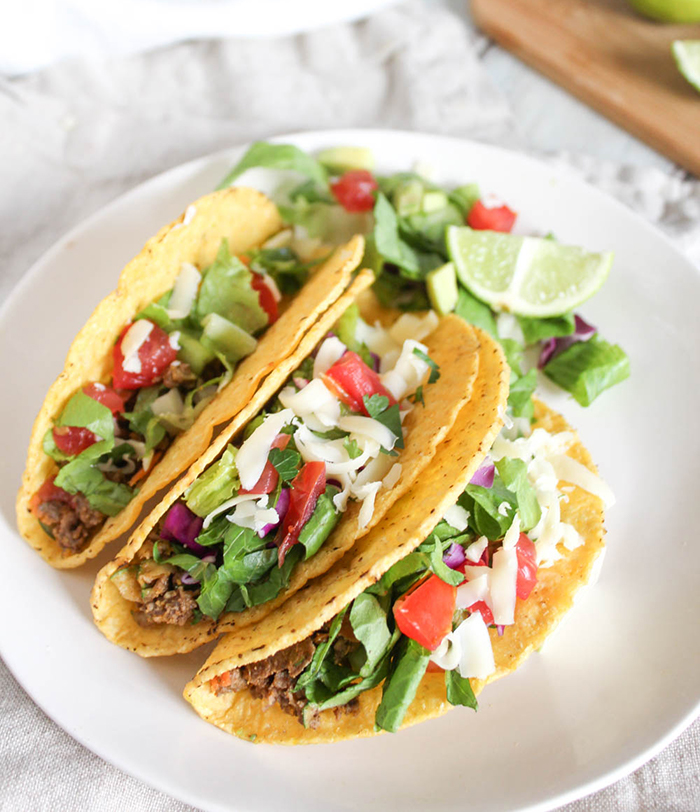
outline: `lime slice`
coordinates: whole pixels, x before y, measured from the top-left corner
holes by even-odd
[[[685,78],[694,88],[700,92],[700,40],[677,40],[673,42],[672,51],[678,67],[681,73]]]
[[[578,247],[562,245],[549,239],[517,236],[498,232],[473,230],[467,227],[450,226],[447,230],[447,247],[460,281],[470,292],[496,310],[503,310],[525,316],[546,317],[562,315],[584,302],[600,288],[607,277],[612,264],[613,253],[589,253]]]

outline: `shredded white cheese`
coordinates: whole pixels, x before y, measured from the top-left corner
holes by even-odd
[[[460,532],[464,531],[467,529],[469,517],[469,512],[461,506],[456,504],[448,508],[443,515],[443,519],[452,527]]]
[[[183,263],[175,283],[168,305],[167,312],[170,318],[177,319],[186,318],[190,313],[193,304],[196,298],[201,280],[201,274],[197,268],[192,263]]]
[[[284,409],[279,412],[266,415],[262,424],[245,440],[237,454],[236,463],[240,478],[242,489],[247,490],[252,489],[259,479],[265,466],[273,442],[283,427],[290,424],[295,414],[289,409]]]

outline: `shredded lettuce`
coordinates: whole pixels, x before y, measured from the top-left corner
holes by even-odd
[[[267,142],[257,142],[252,145],[238,163],[226,176],[216,189],[228,188],[241,175],[247,170],[258,167],[294,171],[307,177],[322,188],[326,188],[328,184],[328,174],[325,168],[315,159],[295,146],[287,144],[271,144]]]
[[[596,335],[587,341],[578,342],[560,353],[544,367],[544,373],[556,384],[572,394],[579,404],[587,407],[604,391],[628,378],[630,374],[629,358],[620,346],[611,344]]]
[[[56,423],[59,426],[79,427],[88,429],[104,441],[114,441],[114,424],[112,412],[105,406],[87,395],[80,391],[71,397]]]
[[[210,313],[216,313],[232,322],[251,335],[268,325],[268,317],[260,305],[258,293],[252,287],[252,275],[248,268],[236,257],[231,254],[227,240],[223,240],[220,247],[215,261],[206,271],[199,290],[196,313],[200,320]]]
[[[201,517],[205,517],[221,504],[232,497],[241,485],[235,461],[236,453],[236,448],[229,444],[219,460],[218,460],[197,477],[186,493],[185,501],[188,508]]]

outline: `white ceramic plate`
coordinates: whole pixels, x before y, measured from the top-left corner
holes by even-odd
[[[486,689],[477,715],[463,708],[397,735],[313,748],[255,747],[232,738],[201,721],[181,698],[181,689],[204,659],[203,651],[163,661],[142,660],[109,644],[93,627],[87,597],[98,562],[79,572],[55,572],[21,541],[14,528],[14,497],[20,479],[31,423],[73,337],[95,305],[114,285],[120,268],[160,226],[178,215],[192,199],[212,189],[240,153],[240,149],[175,168],[129,193],[74,230],[38,262],[11,297],[2,314],[0,425],[4,427],[0,498],[4,578],[0,598],[0,651],[14,674],[39,705],[70,734],[110,762],[170,794],[208,810],[458,810],[548,809],[607,785],[650,758],[696,716],[700,698],[700,652],[693,628],[700,613],[700,547],[694,539],[700,459],[700,434],[697,430],[697,382],[700,377],[700,275],[662,236],[615,201],[557,170],[510,152],[453,139],[384,131],[307,133],[290,139],[308,150],[339,144],[367,145],[375,151],[381,171],[408,169],[418,158],[432,165],[440,182],[479,181],[484,192],[495,192],[520,212],[519,228],[554,232],[560,240],[617,252],[614,270],[605,287],[581,312],[611,340],[621,343],[631,356],[632,379],[605,394],[586,411],[561,395],[549,399],[577,427],[619,499],[608,519],[609,550],[602,577],[545,647],[516,674]],[[264,184],[270,179],[259,172],[244,180]]]

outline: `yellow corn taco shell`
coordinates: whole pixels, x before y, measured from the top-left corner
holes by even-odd
[[[408,495],[394,505],[383,522],[324,576],[288,601],[276,615],[267,618],[255,628],[222,639],[196,677],[186,687],[184,695],[201,717],[230,733],[256,743],[295,744],[325,743],[375,735],[374,717],[383,692],[380,686],[359,696],[359,712],[336,717],[333,710],[321,712],[316,729],[306,728],[277,705],[266,708],[262,700],[253,698],[248,690],[215,695],[209,680],[243,664],[259,661],[309,636],[354,599],[360,592],[379,578],[383,572],[423,540],[446,507],[454,501],[476,470],[473,463],[461,469],[458,460],[444,443],[433,461],[436,474],[432,481],[420,480]],[[502,637],[490,630],[497,670],[487,681],[471,680],[475,695],[489,682],[515,670],[531,652],[538,649],[572,605],[577,591],[588,582],[595,561],[603,548],[603,506],[601,500],[576,486],[562,506],[562,519],[574,525],[585,542],[565,555],[551,567],[538,570],[538,585],[526,601],[518,601],[514,625],[506,628]],[[446,713],[452,706],[446,701],[444,674],[426,673],[405,718],[403,728]],[[456,451],[463,442],[480,454],[488,450],[489,442],[479,444],[479,435],[470,435],[462,418],[469,412],[471,404],[463,411],[448,438]],[[536,403],[537,424],[552,432],[571,431],[565,420],[542,404]],[[397,528],[404,540],[391,556],[382,558],[383,536]],[[596,470],[586,450],[578,439],[567,453],[592,471]],[[431,496],[443,475],[450,484],[440,500]],[[436,512],[428,522],[426,508],[415,500],[422,494]],[[414,530],[423,517],[419,532]]]
[[[117,558],[98,573],[92,595],[92,605],[95,622],[108,639],[143,656],[159,656],[190,651],[226,631],[241,630],[256,624],[312,579],[322,575],[380,521],[396,500],[401,498],[424,473],[432,470],[432,460],[463,406],[470,400],[481,357],[475,329],[456,316],[445,317],[426,342],[430,356],[441,368],[440,378],[425,389],[425,406],[414,408],[407,417],[405,447],[397,459],[402,465],[401,475],[395,486],[379,491],[370,523],[361,530],[359,523],[359,503],[350,503],[335,529],[316,554],[296,567],[289,584],[275,599],[239,613],[224,613],[217,622],[205,617],[195,624],[187,626],[162,625],[144,628],[132,616],[134,604],[124,599],[110,578],[122,566],[129,564],[161,517],[198,476],[224,449],[227,444],[283,385],[289,376],[323,337],[353,300],[373,277],[369,271],[362,271],[346,294],[337,301],[307,334],[294,354],[281,363],[265,381],[253,399],[226,428],[204,455],[176,485],[137,530]]]
[[[364,243],[360,236],[335,252],[297,295],[285,313],[264,333],[254,352],[239,364],[233,379],[199,415],[191,428],[177,437],[143,483],[137,496],[116,516],[107,520],[83,550],[72,554],[63,550],[43,529],[30,510],[30,501],[47,477],[58,472],[57,464],[42,450],[42,439],[74,393],[91,381],[109,382],[112,369],[112,348],[123,328],[137,313],[172,287],[184,261],[205,268],[213,262],[222,240],[226,238],[234,255],[260,245],[281,228],[282,223],[275,205],[258,191],[240,187],[211,193],[195,202],[179,219],[162,229],[122,271],[116,290],[102,301],[73,342],[63,371],[51,387],[33,427],[24,475],[16,503],[18,527],[24,539],[56,568],[75,568],[99,553],[106,544],[124,534],[136,522],[145,503],[173,482],[206,450],[217,427],[231,420],[255,393],[262,379],[296,348],[306,331],[346,288],[363,255]]]

